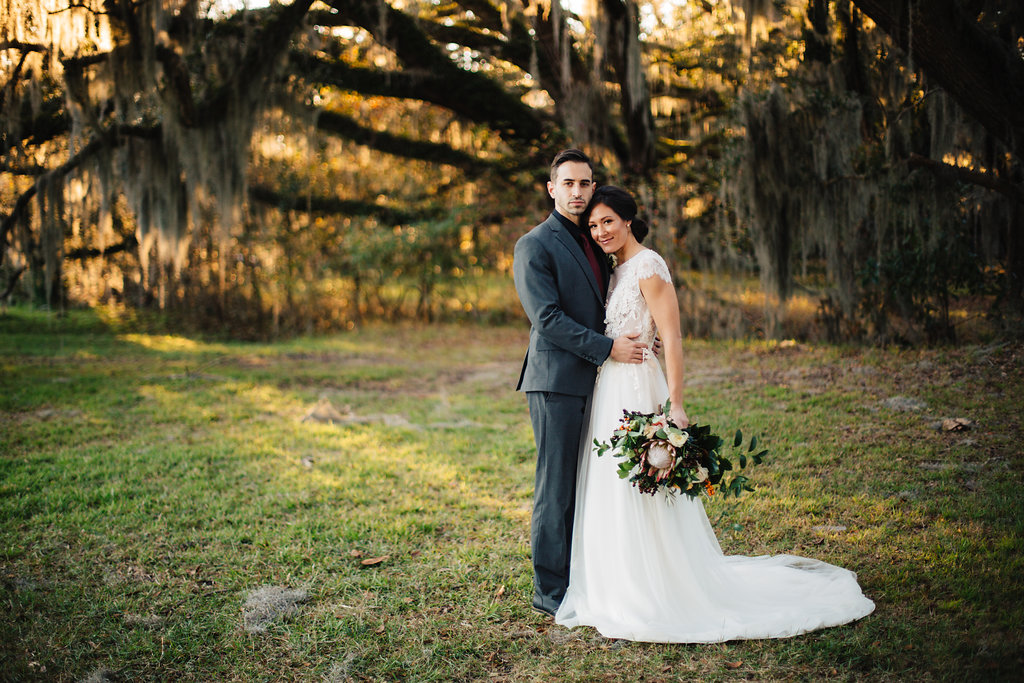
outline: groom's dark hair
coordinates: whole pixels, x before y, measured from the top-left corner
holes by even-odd
[[[551,164],[550,171],[550,180],[556,181],[558,167],[563,163],[572,161],[585,163],[590,167],[592,174],[594,170],[593,165],[589,157],[581,150],[574,148],[569,148],[561,151],[556,155]]]

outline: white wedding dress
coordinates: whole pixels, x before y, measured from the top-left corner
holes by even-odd
[[[853,572],[816,560],[789,555],[751,557],[723,555],[701,502],[683,495],[643,494],[617,475],[619,459],[609,452],[599,458],[592,446],[595,438],[606,442],[621,419],[623,409],[653,412],[668,399],[668,385],[658,361],[652,357],[640,365],[605,361],[596,381],[590,425],[584,439],[578,473],[569,588],[554,620],[565,626],[590,625],[606,637],[653,642],[711,643],[739,639],[782,638],[853,621],[871,613],[875,604],[863,595]],[[609,338],[640,331],[642,342],[653,343],[656,327],[639,289],[639,281],[655,275],[671,283],[668,267],[658,254],[646,248],[616,268],[610,284],[605,331]]]

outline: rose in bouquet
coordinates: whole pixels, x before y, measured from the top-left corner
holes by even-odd
[[[619,478],[627,479],[643,493],[654,494],[660,490],[673,494],[678,492],[694,497],[704,494],[710,498],[720,492],[725,496],[738,496],[744,491],[754,491],[749,478],[734,471],[733,462],[722,454],[724,441],[706,425],[693,424],[683,429],[669,419],[669,402],[655,413],[623,410],[623,420],[607,442],[594,441],[599,457],[608,452],[623,459],[619,466]],[[759,439],[752,437],[746,450],[742,451],[743,435],[738,429],[733,440],[733,449],[741,449],[738,459],[739,468],[744,469],[750,464],[761,464],[768,450],[755,451]]]

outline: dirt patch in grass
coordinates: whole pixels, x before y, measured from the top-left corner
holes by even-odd
[[[266,585],[258,588],[249,593],[242,608],[243,627],[247,633],[264,633],[271,623],[297,614],[301,603],[307,601],[309,597],[307,591],[299,589],[289,589],[280,586]]]

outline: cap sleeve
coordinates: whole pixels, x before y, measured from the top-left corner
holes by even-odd
[[[671,276],[667,265],[663,258],[655,251],[648,249],[634,257],[639,259],[636,265],[635,275],[638,280],[644,280],[653,276],[657,276],[666,282],[672,284]]]

